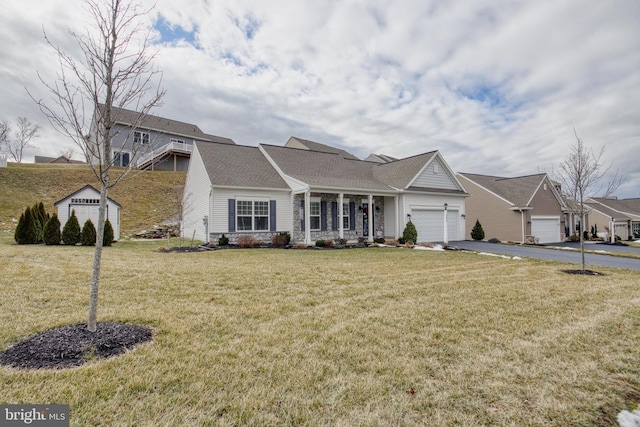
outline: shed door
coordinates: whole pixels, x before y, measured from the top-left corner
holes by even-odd
[[[531,233],[536,239],[537,237],[539,243],[554,243],[560,241],[560,217],[532,217],[531,222]]]
[[[71,205],[70,209],[74,210],[81,229],[88,218],[92,221],[97,230],[99,211],[99,206],[93,205]]]
[[[442,242],[444,239],[444,210],[413,210],[411,214],[411,219],[417,230],[419,242]],[[458,210],[449,210],[447,213],[447,218],[448,240],[457,240],[458,236]]]

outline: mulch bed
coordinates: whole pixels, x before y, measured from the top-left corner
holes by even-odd
[[[65,326],[49,330],[29,338],[12,346],[0,354],[0,364],[6,365],[20,369],[62,369],[80,366],[90,360],[101,358],[107,358],[119,355],[139,344],[152,340],[152,331],[149,327],[131,324],[108,322],[99,322],[95,333],[89,332],[85,323]]]
[[[562,271],[568,274],[586,275],[597,276],[603,276],[603,274],[595,271],[584,269],[586,270],[564,270]]]

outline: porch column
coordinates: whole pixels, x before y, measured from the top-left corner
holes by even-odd
[[[310,190],[305,193],[304,213],[305,221],[305,239],[304,243],[307,245],[311,245],[311,234],[310,227],[311,229],[310,218]]]
[[[338,220],[339,238],[343,239],[344,238],[343,217],[343,209],[344,197],[344,193],[339,193],[338,198]]]
[[[373,221],[375,213],[373,209],[373,195],[369,194],[368,199],[368,242],[373,242]]]
[[[400,225],[401,217],[399,209],[399,199],[397,195],[394,195],[394,200],[395,218],[395,222],[394,239],[398,239],[400,236]]]

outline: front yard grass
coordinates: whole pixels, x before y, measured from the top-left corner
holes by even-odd
[[[152,326],[155,340],[114,359],[94,360],[79,368],[56,371],[22,371],[0,366],[0,403],[69,403],[72,425],[172,426],[191,425],[404,426],[421,425],[614,425],[619,411],[640,405],[640,301],[638,272],[598,267],[603,276],[567,275],[561,271],[576,266],[536,260],[508,260],[467,253],[378,248],[339,250],[228,250],[182,254],[156,253],[153,243],[122,242],[105,249],[98,320],[136,323]],[[49,328],[85,321],[93,248],[0,245],[0,349]]]

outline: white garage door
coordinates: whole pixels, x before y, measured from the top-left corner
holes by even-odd
[[[81,229],[87,220],[87,219],[91,219],[92,222],[97,229],[99,206],[91,205],[71,205],[71,208],[74,210]]]
[[[411,214],[411,219],[417,229],[419,242],[442,242],[444,239],[444,211],[440,210],[413,210]],[[448,240],[457,240],[458,236],[458,211],[454,210],[448,210],[447,217]]]
[[[560,217],[539,217],[541,218],[532,217],[531,222],[531,234],[538,239],[538,243],[554,243],[560,241]]]

